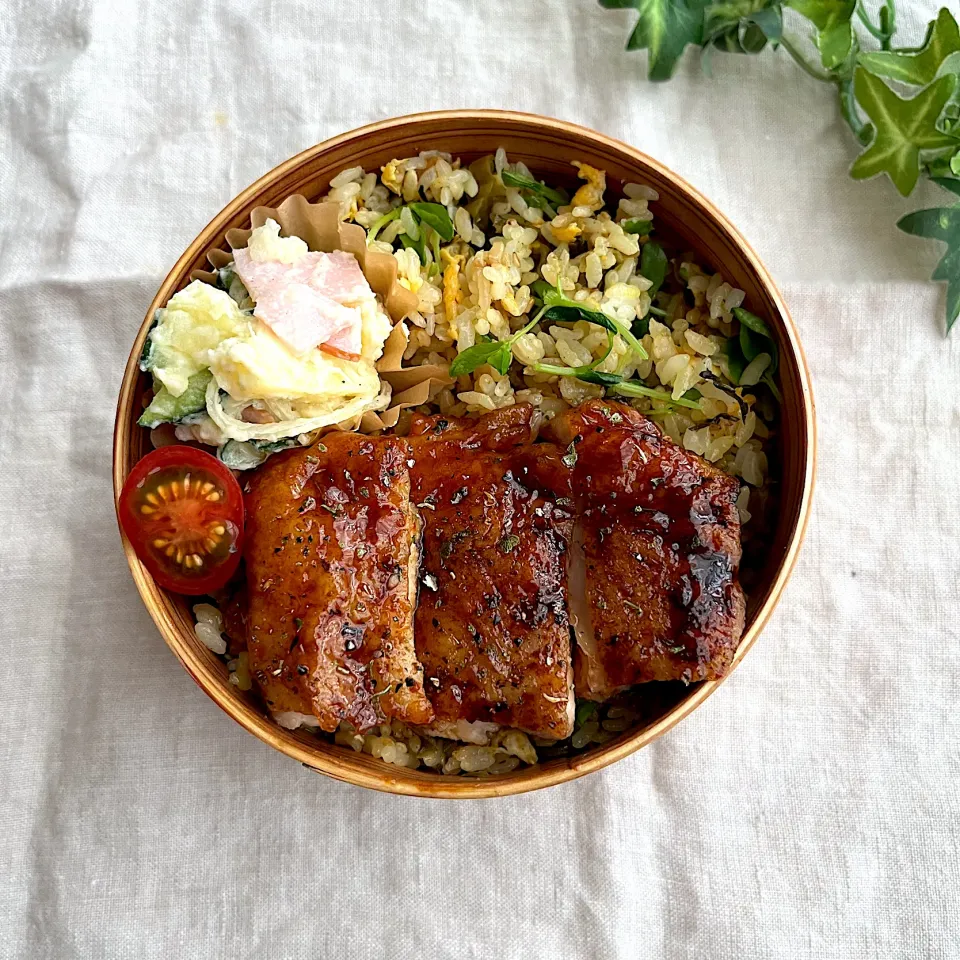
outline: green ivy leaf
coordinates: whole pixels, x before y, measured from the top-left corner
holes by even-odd
[[[954,137],[937,130],[937,120],[955,88],[957,77],[950,75],[942,77],[911,99],[905,100],[896,95],[885,83],[859,67],[855,73],[854,90],[857,101],[876,126],[876,135],[872,143],[856,160],[850,172],[854,179],[865,179],[886,173],[902,195],[907,196],[915,187],[920,173],[920,151],[956,147],[960,142]]]
[[[932,178],[932,182],[944,189],[956,195],[960,196],[960,179],[945,178],[941,178]]]
[[[758,52],[765,46],[768,41],[774,46],[778,45],[782,36],[782,13],[778,2],[747,17],[741,40],[746,53]]]
[[[858,63],[873,74],[909,84],[923,86],[933,81],[944,60],[949,56],[960,51],[960,29],[954,17],[947,8],[942,8],[934,22],[930,24],[927,35],[922,46],[914,51],[907,50],[866,52],[858,56]]]
[[[854,38],[851,20],[856,8],[856,0],[789,0],[787,5],[814,23],[817,29],[816,43],[821,55],[823,66],[830,69],[840,66],[850,53],[853,45]]]
[[[960,314],[960,204],[954,206],[928,209],[913,212],[900,219],[897,224],[900,229],[909,234],[947,243],[947,249],[932,275],[932,279],[947,282],[946,310],[946,327],[948,334]],[[959,193],[953,186],[946,188]]]
[[[776,45],[782,36],[782,18],[779,0],[725,0],[709,4],[705,14],[703,44],[711,43],[729,52],[742,53],[759,53],[769,41]]]
[[[664,81],[670,79],[678,60],[688,44],[700,45],[703,41],[703,16],[708,0],[600,0],[600,5],[606,9],[636,9],[640,17],[627,43],[627,50],[648,49],[649,55],[648,77],[652,81]]]

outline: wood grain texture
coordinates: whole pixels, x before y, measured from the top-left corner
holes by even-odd
[[[250,226],[250,216],[256,206],[276,206],[294,192],[316,200],[341,168],[358,165],[371,169],[426,148],[443,150],[468,162],[503,145],[511,159],[524,161],[538,176],[562,184],[574,183],[573,159],[605,169],[612,188],[620,181],[645,182],[658,191],[657,222],[743,291],[752,310],[766,318],[775,333],[781,356],[780,504],[776,529],[748,604],[746,628],[734,658],[734,668],[750,648],[771,615],[793,569],[810,514],[816,453],[815,411],[808,370],[797,332],[774,282],[751,247],[719,210],[670,170],[631,146],[574,124],[533,115],[499,111],[444,111],[397,118],[372,124],[317,145],[283,163],[243,191],[208,224],[177,261],[150,304],[128,359],[118,402],[114,440],[113,478],[116,499],[131,468],[150,448],[149,433],[136,425],[148,379],[138,371],[138,360],[155,311],[188,282],[192,271],[204,268],[210,249],[227,249],[226,231]],[[124,539],[124,547],[137,588],[162,635],[194,680],[222,709],[261,740],[312,769],[346,782],[387,792],[424,797],[479,798],[516,794],[573,780],[627,756],[660,736],[700,705],[722,681],[711,681],[688,687],[645,722],[609,742],[570,759],[550,761],[496,778],[478,780],[400,768],[320,741],[310,735],[282,730],[270,721],[254,699],[229,684],[226,666],[195,638],[190,603],[157,587]]]

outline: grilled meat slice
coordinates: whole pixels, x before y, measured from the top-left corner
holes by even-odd
[[[483,742],[495,724],[520,728],[543,738],[564,738],[572,732],[574,706],[569,626],[566,608],[565,554],[572,524],[570,511],[540,486],[529,482],[530,462],[561,452],[549,444],[533,444],[533,410],[520,404],[470,421],[436,417],[414,419],[410,437],[412,490],[425,524],[420,594],[415,619],[416,649],[423,666],[427,692],[437,716],[430,732]]]
[[[250,669],[272,713],[314,714],[323,730],[333,732],[344,719],[363,731],[385,717],[415,723],[428,723],[434,715],[423,689],[423,674],[414,651],[413,620],[419,552],[419,518],[409,499],[410,482],[405,442],[334,431],[313,447],[273,456],[249,481],[246,494],[246,564],[249,608],[247,619]]]
[[[696,681],[721,677],[728,669],[743,630],[745,601],[737,576],[741,555],[739,518],[735,504],[739,483],[703,459],[680,448],[631,406],[605,401],[591,401],[556,417],[544,432],[565,447],[578,514],[570,557],[570,611],[577,639],[575,673],[578,696],[601,700],[630,685],[653,680]],[[554,470],[546,465],[538,470],[538,478],[548,483]]]

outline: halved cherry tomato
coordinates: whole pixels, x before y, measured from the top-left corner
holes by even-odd
[[[185,595],[201,595],[222,587],[236,570],[241,554],[244,518],[242,492],[233,474],[216,458],[199,450],[181,445],[171,445],[152,451],[137,463],[126,480],[120,498],[119,511],[120,523],[140,560],[161,586]]]

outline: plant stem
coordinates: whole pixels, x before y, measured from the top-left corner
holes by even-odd
[[[663,403],[700,410],[700,404],[682,397],[674,399],[671,393],[650,388],[643,384],[632,381],[628,381],[614,385],[609,388],[611,392],[626,396],[637,396],[648,397]]]
[[[897,29],[895,0],[885,0],[884,6],[881,8],[879,16],[880,27],[885,36],[881,39],[881,46],[884,51],[889,51],[891,48],[891,41]]]
[[[856,8],[856,12],[860,20],[869,33],[882,44],[887,38],[883,30],[877,27],[870,21],[869,17],[860,0],[857,1]]]
[[[865,146],[873,139],[874,127],[862,120],[857,109],[851,80],[845,80],[838,85],[839,104],[842,116],[860,143]]]
[[[819,70],[810,63],[799,51],[785,35],[780,38],[780,45],[808,75],[817,80],[823,82],[831,83],[835,82],[834,78],[828,74]]]

